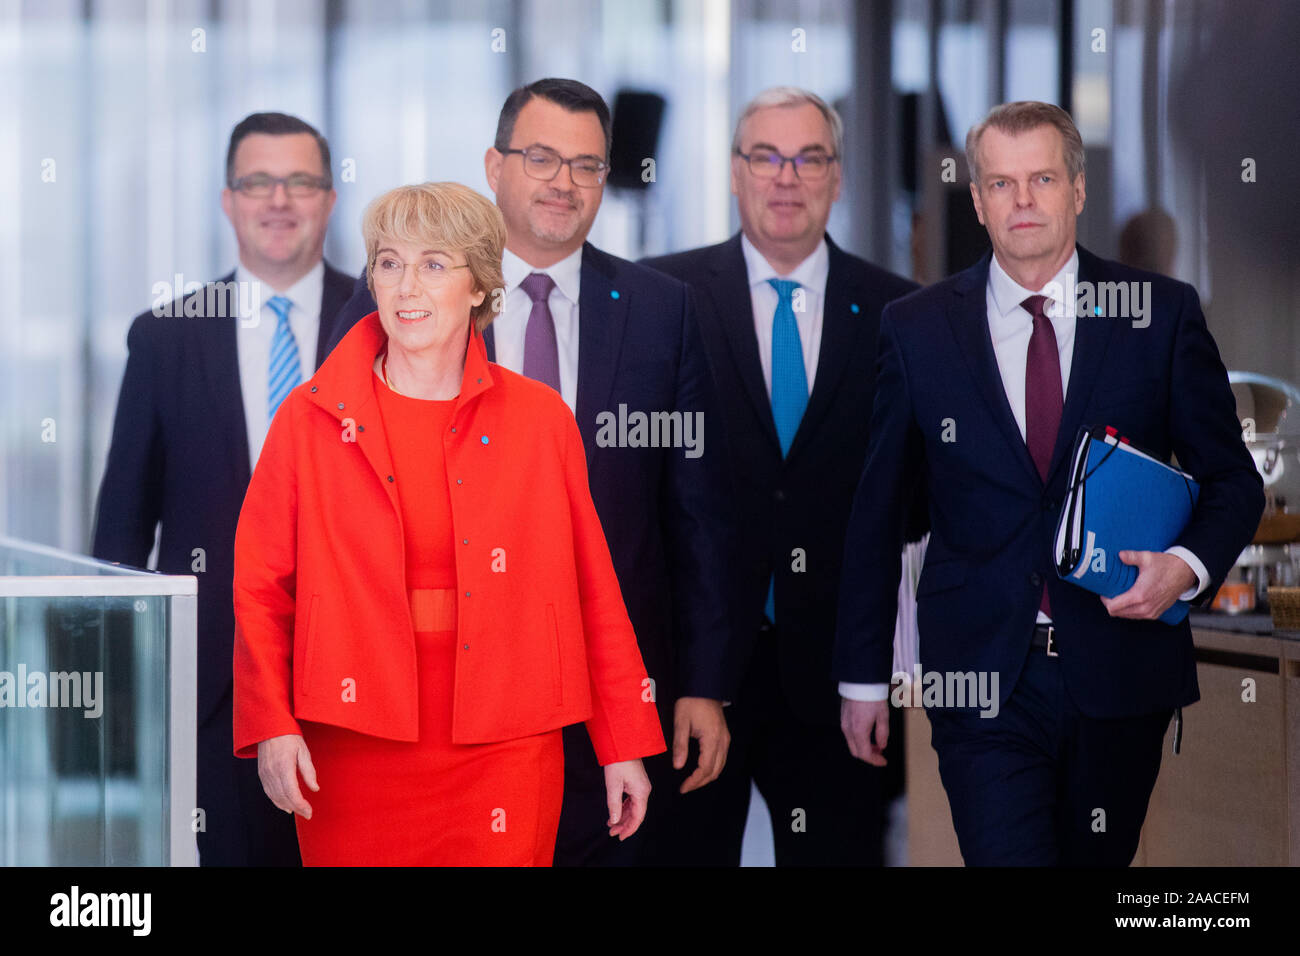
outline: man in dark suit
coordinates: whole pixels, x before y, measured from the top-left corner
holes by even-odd
[[[1226,373],[1191,286],[1097,258],[1076,245],[1076,219],[1085,202],[1082,142],[1069,114],[1047,103],[1021,102],[997,106],[966,139],[975,208],[992,241],[992,254],[962,273],[889,306],[882,319],[878,381],[868,460],[856,497],[846,553],[834,666],[841,681],[887,682],[899,575],[900,503],[913,485],[925,489],[931,534],[917,595],[921,663],[926,676],[972,675],[997,693],[977,709],[954,698],[926,708],[961,850],[968,865],[1127,865],[1135,853],[1172,713],[1199,698],[1190,628],[1154,620],[1179,598],[1209,600],[1255,530],[1263,507],[1262,483],[1244,446]],[[1166,552],[1122,551],[1115,558],[1140,569],[1130,590],[1109,600],[1063,582],[1054,570],[1052,539],[1067,485],[1067,459],[1082,425],[1108,425],[1160,460],[1173,456],[1202,486],[1190,523]],[[887,706],[845,700],[843,730],[854,752],[869,761],[887,741]],[[1120,282],[1128,297],[1102,298]]]
[[[881,863],[883,757],[870,767],[850,756],[838,731],[839,697],[831,673],[831,652],[845,528],[865,453],[874,387],[876,336],[884,304],[917,286],[839,249],[825,233],[832,203],[839,197],[843,135],[839,117],[822,99],[799,89],[776,88],[761,94],[743,111],[734,133],[731,178],[743,229],[723,244],[651,260],[648,265],[685,280],[694,290],[706,349],[718,386],[729,469],[739,513],[738,587],[734,626],[744,639],[738,661],[744,680],[727,717],[732,734],[731,756],[717,784],[681,800],[673,820],[674,840],[665,863],[738,865],[753,780],[771,811],[777,865]]]
[[[144,568],[161,522],[157,571],[198,576],[197,836],[201,865],[300,865],[293,817],[277,810],[262,791],[255,763],[234,758],[232,733],[233,548],[236,525],[251,472],[278,402],[321,363],[353,281],[324,263],[321,250],[334,200],[327,142],[311,125],[281,113],[256,113],[242,120],[231,133],[222,203],[238,240],[239,266],[224,278],[173,300],[166,294],[133,321],[128,336],[129,351],[96,516],[92,552],[100,558]]]
[[[585,443],[591,491],[652,685],[645,699],[655,701],[672,752],[644,761],[653,789],[643,829],[626,842],[612,840],[600,820],[607,803],[604,777],[583,726],[565,727],[565,795],[554,860],[556,865],[630,865],[659,840],[659,823],[674,795],[673,766],[685,766],[689,740],[698,742],[699,756],[685,787],[704,787],[723,767],[729,739],[722,708],[736,681],[728,666],[725,566],[732,555],[731,525],[707,363],[685,285],[667,276],[604,253],[585,241],[600,204],[609,153],[610,113],[601,96],[583,84],[567,79],[542,79],[512,92],[502,108],[494,146],[485,153],[486,176],[507,225],[502,309],[484,337],[493,361],[553,385],[573,410]],[[362,275],[345,315],[346,326],[375,309]],[[638,415],[675,415],[680,431],[637,427]]]

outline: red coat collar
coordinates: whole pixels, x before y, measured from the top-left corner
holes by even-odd
[[[387,338],[376,310],[360,319],[338,344],[311,379],[308,394],[308,399],[340,420],[352,416],[374,396],[371,380],[374,358],[386,344]],[[495,383],[481,333],[471,328],[460,392],[455,405],[456,412]]]

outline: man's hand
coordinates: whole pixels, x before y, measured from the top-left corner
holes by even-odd
[[[609,817],[607,821],[611,836],[618,836],[621,841],[633,835],[644,820],[647,808],[651,785],[641,759],[612,763],[604,767]],[[623,799],[625,793],[628,797],[627,801]]]
[[[1119,553],[1120,561],[1139,568],[1138,578],[1130,589],[1112,598],[1101,597],[1101,601],[1112,617],[1145,620],[1156,619],[1173,605],[1180,595],[1199,583],[1196,574],[1180,556],[1160,552],[1124,550]]]
[[[314,768],[304,738],[300,735],[283,735],[258,742],[258,773],[265,792],[275,806],[290,813],[297,812],[306,819],[311,819],[313,809],[303,796],[298,784],[299,771],[311,791],[319,791]]]
[[[675,702],[674,713],[673,765],[675,769],[683,769],[687,761],[689,740],[693,737],[699,741],[699,760],[696,768],[680,787],[679,792],[683,794],[712,782],[719,776],[725,764],[730,742],[730,737],[721,701],[699,697],[681,697]]]
[[[883,755],[889,736],[889,700],[869,701],[859,701],[841,698],[841,728],[851,753],[854,757],[876,766],[885,766],[887,762]]]

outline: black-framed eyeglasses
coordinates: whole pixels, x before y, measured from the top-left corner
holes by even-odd
[[[825,179],[832,164],[839,158],[820,150],[809,150],[788,158],[772,149],[757,148],[746,154],[737,150],[735,154],[746,161],[751,172],[756,178],[771,179],[779,177],[786,163],[791,163],[797,178],[802,181],[816,181]]]
[[[556,152],[545,147],[531,146],[520,149],[507,149],[499,151],[504,155],[519,154],[523,157],[523,165],[525,173],[532,178],[543,181],[555,180],[562,166],[568,165],[574,185],[588,188],[602,185],[610,164],[588,156],[582,156],[569,159],[564,159]]]
[[[232,180],[230,188],[252,198],[265,198],[271,195],[278,185],[283,185],[288,195],[297,198],[309,197],[320,191],[331,188],[332,183],[329,178],[302,173],[293,174],[287,177],[277,177],[264,173],[255,173]]]

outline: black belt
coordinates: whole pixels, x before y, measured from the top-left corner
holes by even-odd
[[[1052,657],[1058,657],[1058,646],[1054,631],[1054,625],[1048,624],[1036,624],[1031,639],[1031,647],[1045,649],[1047,656]]]

